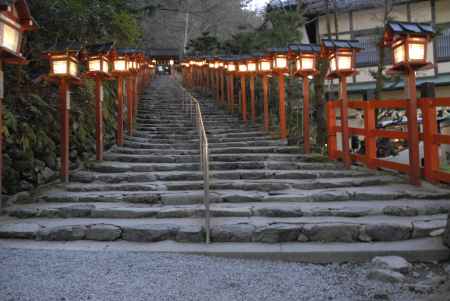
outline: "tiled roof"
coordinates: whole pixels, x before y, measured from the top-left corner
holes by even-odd
[[[290,50],[289,49],[288,47],[283,47],[279,48],[268,48],[266,51],[270,53],[286,53]]]
[[[338,48],[358,49],[362,49],[361,45],[360,45],[359,41],[355,40],[339,40],[323,39],[322,42],[325,48],[335,49]]]
[[[354,10],[372,8],[376,7],[380,7],[384,2],[383,0],[336,0],[336,9],[340,11]],[[313,14],[324,14],[327,9],[327,1],[328,3],[328,7],[331,13],[334,9],[334,1],[330,0],[303,0],[304,5],[304,9],[306,13]],[[286,8],[297,8],[298,0],[271,0],[269,3],[269,9]],[[412,0],[392,0],[392,4],[399,4],[409,2]]]
[[[68,42],[64,42],[58,43],[49,48],[46,52],[47,53],[53,52],[54,53],[59,53],[68,51],[71,52],[78,52],[81,50],[82,46],[79,42],[74,41],[70,41]]]

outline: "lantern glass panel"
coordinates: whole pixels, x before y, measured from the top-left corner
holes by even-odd
[[[209,63],[209,68],[213,69],[214,67],[214,63]]]
[[[271,69],[271,63],[268,61],[261,61],[259,64],[259,70],[262,71],[270,71]]]
[[[121,59],[119,60],[115,60],[114,63],[114,70],[116,71],[123,72],[127,71],[127,64],[125,60]]]
[[[107,61],[106,60],[102,60],[102,71],[106,73],[109,73],[109,65]]]
[[[339,70],[348,70],[352,69],[352,57],[348,55],[338,55],[338,66]]]
[[[3,47],[17,53],[18,52],[20,36],[20,31],[17,29],[7,24],[3,23],[2,26],[3,36],[2,43],[2,47]]]
[[[89,60],[89,71],[94,72],[100,72],[101,70],[101,60],[99,59]]]
[[[287,68],[287,60],[286,56],[282,56],[278,55],[280,56],[276,56],[274,60],[274,68],[278,69],[282,69]]]
[[[337,67],[336,64],[336,58],[334,57],[332,57],[330,62],[330,66],[331,72],[335,72]]]
[[[257,66],[256,67],[256,63],[253,62],[249,62],[247,65],[247,70],[250,72],[256,72]]]
[[[65,75],[68,73],[67,70],[67,60],[58,60],[52,62],[52,69],[54,74],[57,75]]]
[[[228,64],[228,71],[232,72],[236,71],[236,66],[233,64]]]
[[[313,70],[315,66],[314,65],[315,61],[313,57],[302,57],[301,60],[301,70]]]
[[[76,77],[78,74],[78,64],[74,61],[70,61],[70,65],[69,72],[71,76]]]
[[[410,42],[408,46],[409,60],[425,60],[425,44],[416,42]]]
[[[405,62],[405,50],[404,45],[405,44],[402,43],[394,45],[394,63],[397,64],[404,62]]]
[[[247,72],[247,65],[245,64],[241,64],[243,63],[239,64],[239,72]]]
[[[171,66],[174,65],[174,60],[170,60],[170,64]]]

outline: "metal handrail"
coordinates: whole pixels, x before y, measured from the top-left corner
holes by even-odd
[[[205,225],[206,243],[209,244],[210,242],[210,212],[209,191],[210,187],[209,164],[209,155],[208,140],[205,129],[200,105],[197,99],[190,93],[179,83],[177,82],[183,92],[183,101],[182,103],[184,112],[189,112],[192,122],[195,123],[198,130],[200,146],[200,170],[203,176],[203,186],[204,194],[203,203],[205,207]]]

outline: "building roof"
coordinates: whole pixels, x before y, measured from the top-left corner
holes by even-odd
[[[162,58],[179,58],[180,54],[180,50],[175,48],[151,48],[146,50],[147,55],[151,57]]]
[[[325,48],[332,49],[344,48],[349,49],[363,49],[360,44],[358,40],[339,40],[327,39],[323,39],[322,42]]]
[[[288,53],[289,49],[288,47],[279,47],[277,48],[269,48],[266,50],[267,52],[272,54],[275,53]]]
[[[81,51],[82,46],[79,42],[73,41],[69,41],[67,42],[63,42],[57,43],[50,47],[45,53],[58,53],[73,52],[77,53]]]
[[[385,2],[382,0],[336,0],[336,10],[341,11],[356,10],[379,7]],[[327,10],[327,1],[330,12],[334,12],[334,1],[330,0],[303,0],[304,10],[307,14],[318,15],[325,14]],[[268,10],[283,8],[287,9],[290,8],[296,8],[298,4],[298,0],[271,0],[268,5]],[[415,1],[413,0],[392,0],[392,4],[400,4]]]

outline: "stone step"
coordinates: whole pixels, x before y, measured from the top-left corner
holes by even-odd
[[[240,259],[275,260],[290,262],[312,263],[317,264],[344,263],[366,263],[378,256],[400,256],[411,262],[443,262],[449,259],[450,251],[442,242],[442,237],[434,237],[430,238],[412,239],[406,241],[384,242],[373,242],[333,243],[330,249],[330,243],[312,242],[294,243],[290,242],[269,244],[263,243],[222,243],[206,244],[165,241],[144,244],[124,241],[92,241],[88,243],[77,241],[35,241],[19,239],[0,239],[0,245],[4,248],[42,250],[78,251],[83,250],[91,252],[104,252],[105,250],[123,252],[144,252],[150,254],[178,254],[223,257]]]
[[[127,139],[124,143],[124,146],[132,148],[147,149],[166,147],[169,148],[185,149],[194,148],[199,148],[199,143],[194,142],[190,143],[155,143],[128,141]],[[247,141],[239,142],[215,143],[210,143],[210,148],[239,147],[251,147],[256,146],[254,147],[283,146],[287,145],[284,142],[276,140],[263,140],[259,141],[255,141],[245,142]]]
[[[290,189],[275,191],[249,191],[236,189],[234,190],[211,190],[209,199],[211,203],[218,203],[275,202],[329,202],[352,201],[368,201],[391,200],[405,199],[428,200],[436,200],[449,199],[450,195],[448,191],[433,191],[414,189],[407,185],[393,184],[395,185],[384,185],[382,190],[376,186],[343,187],[339,187],[331,189]],[[158,190],[134,191],[105,191],[71,192],[60,190],[50,191],[40,196],[36,197],[36,201],[57,202],[122,202],[156,204],[173,205],[182,205],[203,203],[204,199],[204,194],[203,190],[188,190],[168,191],[167,188],[159,183],[154,183],[163,189]]]
[[[133,172],[146,172],[169,171],[187,171],[189,170],[196,171],[200,170],[200,163],[127,163],[115,161],[105,161],[101,162],[95,162],[90,165],[88,169],[92,171],[108,173]],[[333,170],[342,169],[339,165],[328,163],[319,164],[315,163],[297,163],[273,161],[245,161],[243,162],[210,162],[209,166],[210,170],[237,170],[242,169],[255,170],[253,169],[264,170]],[[198,158],[199,154],[193,155],[193,156]],[[169,158],[172,156],[166,156]]]
[[[412,239],[429,237],[433,231],[443,229],[446,224],[446,215],[435,215],[414,217],[370,216],[356,218],[336,217],[330,217],[325,220],[321,217],[293,217],[283,218],[261,217],[250,217],[214,218],[211,222],[211,242],[250,242],[267,243],[294,242],[298,243],[307,242],[347,242],[400,241]],[[102,240],[111,241],[121,239],[128,241],[145,242],[153,242],[167,240],[196,243],[205,242],[203,218],[163,218],[159,219],[151,218],[143,218],[138,221],[131,219],[83,218],[52,219],[44,218],[30,218],[25,221],[10,217],[3,219],[0,228],[0,238],[14,238],[63,241],[78,240]]]
[[[444,200],[434,201],[412,200],[395,200],[391,201],[377,201],[367,202],[355,201],[320,203],[310,203],[306,202],[292,203],[283,202],[271,203],[251,203],[233,204],[215,203],[211,204],[210,211],[212,217],[271,217],[275,218],[298,217],[321,217],[325,219],[329,217],[360,217],[377,215],[378,216],[412,216],[445,214],[449,212],[450,203]],[[203,205],[154,205],[121,203],[123,202],[111,203],[45,203],[16,206],[7,209],[8,215],[21,219],[38,218],[111,218],[124,219],[147,218],[199,218],[205,216],[205,209]]]
[[[210,154],[235,154],[258,153],[273,153],[298,154],[302,150],[297,146],[262,146],[258,147],[236,147],[210,148]],[[199,154],[199,149],[190,149],[186,150],[180,149],[169,149],[164,147],[151,149],[143,149],[124,147],[118,147],[116,146],[110,150],[113,153],[129,154],[144,155],[165,155],[163,154],[172,155],[194,155]],[[311,156],[310,162],[326,162],[329,160],[325,157],[315,156]],[[306,156],[304,160],[307,160]]]
[[[274,153],[272,154],[248,153],[246,154],[211,154],[208,159],[212,162],[288,162],[293,163],[299,162],[303,162],[307,157],[300,154],[290,154]],[[109,152],[104,155],[104,161],[132,162],[139,163],[190,163],[199,162],[199,155],[149,155],[127,154]]]
[[[402,184],[403,180],[394,177],[380,176],[372,176],[370,177],[359,177],[355,179],[352,177],[333,178],[327,179],[303,180],[276,179],[266,180],[215,180],[210,183],[210,190],[235,190],[273,192],[291,189],[303,190],[326,189],[336,188],[385,185]],[[102,184],[98,183],[94,184],[81,184],[74,183],[65,186],[67,191],[78,192],[107,191],[150,191],[165,190],[169,191],[188,190],[202,190],[204,183],[200,179],[199,181],[170,181],[154,183],[145,182],[128,183]]]
[[[290,179],[297,180],[327,178],[354,177],[365,177],[374,175],[374,173],[369,171],[364,172],[360,172],[352,170],[266,170],[245,170],[219,170],[221,171],[211,170],[210,175],[211,179],[243,180],[274,179]],[[70,178],[73,182],[90,183],[95,181],[99,181],[107,183],[134,182],[141,182],[146,181],[150,182],[159,181],[177,181],[202,180],[204,175],[199,171],[183,171],[151,172],[153,173],[139,172],[109,173],[100,173],[83,171],[73,173]]]

